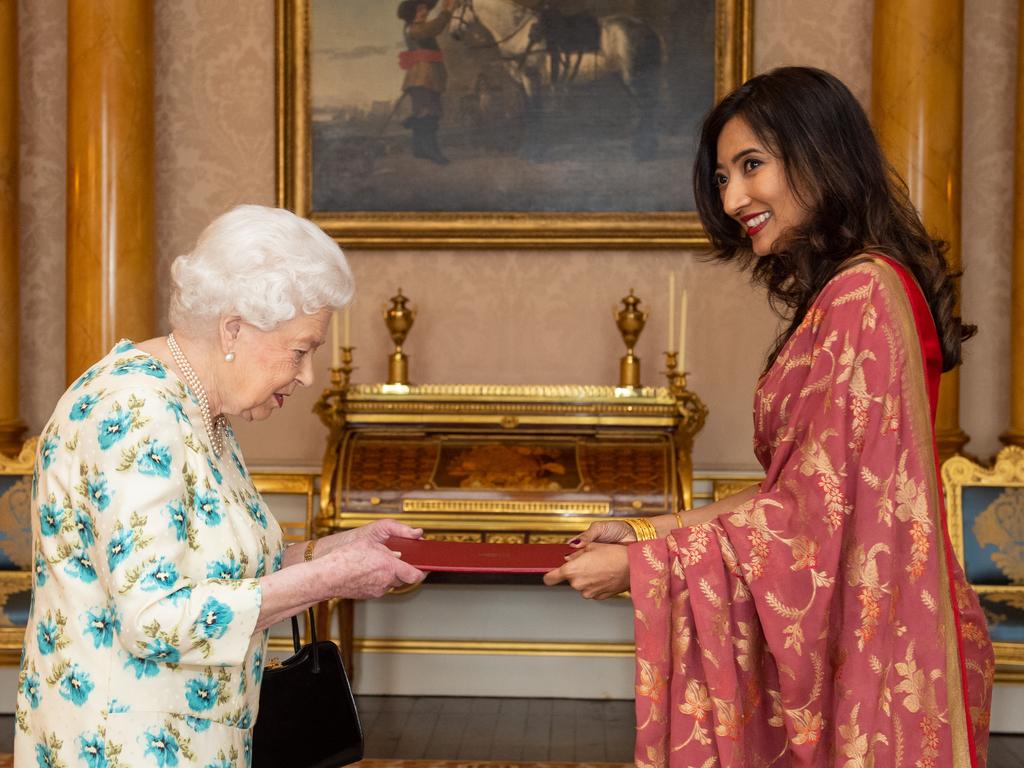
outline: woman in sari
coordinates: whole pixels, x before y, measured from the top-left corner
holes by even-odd
[[[758,486],[702,508],[645,520],[599,522],[572,542],[579,549],[545,579],[551,585],[565,580],[587,598],[605,598],[630,588],[635,609],[637,766],[842,766],[846,768],[985,766],[994,661],[983,615],[951,552],[937,471],[934,425],[939,375],[960,363],[960,343],[976,331],[954,315],[955,285],[944,258],[945,245],[929,238],[901,183],[885,162],[862,108],[843,83],[821,70],[784,67],[754,78],[725,98],[704,121],[695,167],[695,192],[699,213],[719,259],[747,265],[789,322],[775,343],[754,395],[755,452],[767,478]]]

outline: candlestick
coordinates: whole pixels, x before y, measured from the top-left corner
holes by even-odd
[[[338,312],[336,311],[331,314],[331,368],[336,369],[340,368],[341,364],[338,324]]]
[[[350,316],[351,304],[344,306],[344,312],[343,316],[344,320],[343,326],[344,330],[343,335],[343,347],[351,347]]]
[[[668,321],[668,342],[667,349],[670,351],[675,351],[674,335],[675,331],[675,281],[676,277],[675,272],[670,272],[669,278],[668,301],[669,314]]]
[[[678,363],[680,372],[685,372],[686,368],[685,353],[686,330],[687,312],[687,291],[684,287],[681,292],[680,307],[679,329],[678,350]]]

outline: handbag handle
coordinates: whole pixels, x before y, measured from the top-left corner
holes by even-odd
[[[312,606],[307,611],[308,615],[308,624],[311,634],[311,643],[313,662],[313,673],[319,673],[320,669],[319,658],[319,648],[316,634],[315,617]],[[293,640],[293,644],[295,653],[299,653],[302,647],[297,618],[295,614],[291,619]]]

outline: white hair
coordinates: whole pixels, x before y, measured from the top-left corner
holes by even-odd
[[[354,279],[343,252],[336,243],[315,224],[286,210],[256,205],[240,205],[223,214],[210,223],[201,234],[192,252],[176,258],[171,267],[172,286],[168,317],[173,328],[197,328],[225,315],[238,315],[246,322],[266,331],[302,313],[313,314],[324,308],[338,309],[350,301],[354,291]]]

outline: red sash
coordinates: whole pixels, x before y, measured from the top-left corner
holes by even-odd
[[[404,50],[399,53],[399,65],[401,69],[407,70],[418,64],[425,63],[443,63],[443,52],[439,50],[423,49],[416,50]]]

